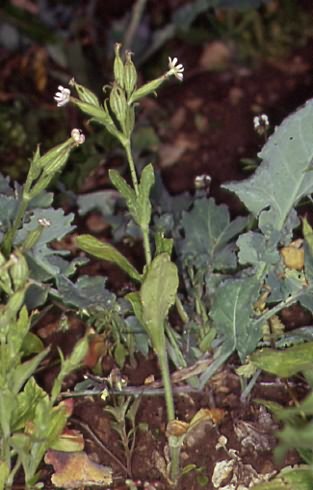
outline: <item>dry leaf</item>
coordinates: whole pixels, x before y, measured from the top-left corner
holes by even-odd
[[[193,141],[184,134],[180,134],[177,139],[170,144],[162,144],[160,148],[160,164],[161,168],[169,167],[177,163],[184,153],[188,150],[195,150],[196,146],[195,142]]]
[[[286,266],[291,269],[302,270],[304,266],[304,249],[302,248],[297,248],[291,245],[289,246],[284,247],[280,250],[281,256],[282,254],[283,261]]]
[[[51,478],[52,483],[57,487],[70,488],[78,488],[90,485],[97,486],[106,486],[112,484],[112,468],[97,464],[90,460],[88,456],[85,452],[79,452],[69,453],[51,450],[46,453],[44,460],[46,464],[51,464],[53,467],[55,472]]]
[[[215,41],[207,44],[204,48],[202,55],[200,59],[200,66],[206,70],[218,70],[223,68],[227,65],[230,60],[231,54],[230,49],[223,42],[219,41]]]
[[[100,358],[104,356],[107,352],[108,348],[107,342],[103,335],[98,334],[94,334],[89,336],[89,348],[84,360],[84,365],[92,369],[96,366]]]

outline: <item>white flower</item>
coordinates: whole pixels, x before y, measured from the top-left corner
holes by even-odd
[[[267,115],[265,114],[263,114],[259,116],[255,116],[253,120],[255,130],[257,130],[261,127],[265,129],[269,127],[269,120]]]
[[[77,147],[85,142],[85,136],[80,129],[78,129],[74,128],[71,132],[71,136],[74,141],[75,141],[76,145]]]
[[[178,62],[177,56],[172,59],[170,56],[168,59],[169,61],[169,65],[168,63],[169,70],[167,73],[168,76],[173,75],[178,79],[178,80],[183,81],[183,77],[184,67],[182,64],[177,64]]]
[[[60,85],[59,87],[58,85],[58,90],[55,95],[53,99],[57,102],[57,106],[60,107],[64,106],[65,105],[69,102],[71,93],[70,89],[64,87]]]

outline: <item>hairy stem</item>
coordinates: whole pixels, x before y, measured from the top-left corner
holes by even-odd
[[[132,155],[130,141],[127,141],[124,147],[126,152],[127,158],[129,165],[133,185],[137,198],[139,194],[139,187],[137,175],[135,166]],[[141,227],[143,238],[143,242],[146,264],[149,265],[152,259],[151,254],[151,250],[149,238],[149,229]]]

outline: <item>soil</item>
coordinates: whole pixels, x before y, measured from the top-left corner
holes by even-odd
[[[286,59],[264,61],[255,68],[239,65],[231,59],[221,71],[205,71],[200,64],[201,51],[195,56],[195,49],[176,40],[171,47],[178,59],[184,63],[186,76],[183,84],[173,83],[160,91],[157,99],[148,99],[143,103],[139,118],[153,125],[160,139],[159,166],[168,189],[174,194],[187,190],[194,192],[194,177],[207,173],[212,179],[210,194],[220,203],[227,203],[233,216],[246,212],[239,201],[220,187],[224,181],[244,179],[248,175],[239,160],[246,158],[254,159],[264,142],[264,138],[256,134],[253,127],[253,116],[263,113],[268,115],[272,129],[287,115],[311,97],[313,84],[312,42],[293,52]],[[253,399],[269,399],[286,405],[290,404],[290,387],[274,377],[261,375],[248,401],[241,400],[241,386],[235,371],[240,362],[233,356],[209,382],[201,393],[185,392],[176,395],[175,400],[178,419],[188,422],[199,409],[210,409],[213,416],[201,424],[187,437],[182,452],[183,466],[195,465],[194,470],[184,476],[179,490],[193,490],[236,489],[240,483],[246,489],[258,475],[275,474],[281,467],[298,462],[296,453],[289,453],[283,462],[273,462],[273,452],[276,442],[275,431],[279,428],[269,413]],[[138,428],[130,475],[120,468],[125,462],[125,455],[119,440],[110,423],[110,416],[104,412],[105,403],[98,397],[76,398],[74,413],[70,426],[81,431],[85,435],[86,451],[94,461],[113,468],[114,488],[125,489],[125,478],[140,480],[143,488],[169,489],[162,472],[166,466],[166,412],[162,396],[143,396],[137,418]],[[46,344],[57,345],[67,354],[86,327],[76,318],[70,318],[70,330],[67,334],[56,333],[58,313],[53,312],[38,326],[37,331]],[[148,376],[160,377],[157,362],[152,354],[146,359],[139,356],[135,367],[127,363],[123,372],[130,386],[143,386]],[[89,273],[102,273],[109,276],[110,285],[117,291],[125,284],[125,276],[109,266],[93,262],[89,267]],[[283,312],[285,322],[293,328],[311,323],[311,316],[296,306]],[[84,185],[90,191],[93,182],[99,190],[99,181],[107,185],[107,168],[100,167]],[[228,461],[230,471],[213,487],[212,476],[216,480],[217,462]],[[40,376],[40,382],[46,389],[50,388],[57,369],[48,367]],[[68,379],[65,388],[72,389],[89,369],[85,368]],[[298,399],[305,395],[305,386],[297,381],[291,381],[291,386]],[[50,488],[51,467],[43,466],[45,488]],[[98,216],[92,213],[81,225],[82,230],[88,229],[93,217],[97,222]],[[113,366],[111,359],[104,359],[103,374],[107,375]],[[111,16],[116,16],[121,10],[116,11],[112,8]],[[103,446],[115,455],[113,460]],[[132,2],[125,2],[124,9]]]

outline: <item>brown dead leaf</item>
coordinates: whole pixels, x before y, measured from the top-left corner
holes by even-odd
[[[165,168],[170,167],[177,163],[184,153],[188,150],[195,150],[196,146],[195,142],[188,138],[187,135],[180,134],[176,140],[170,144],[162,144],[160,147],[160,164],[161,168]]]
[[[302,248],[296,248],[295,246],[291,245],[289,246],[283,247],[280,251],[281,254],[284,262],[285,266],[291,269],[302,270],[304,266],[304,249]]]
[[[53,467],[55,472],[51,478],[52,483],[57,487],[69,488],[73,489],[90,485],[97,486],[106,486],[112,484],[112,468],[97,464],[89,459],[88,455],[84,452],[67,453],[53,450],[49,450],[46,454],[44,460],[46,464],[51,464]]]
[[[11,0],[11,2],[14,6],[25,10],[34,15],[38,14],[39,8],[39,6],[35,4],[37,3],[30,1],[32,0]]]
[[[201,98],[197,97],[193,97],[185,100],[184,103],[187,108],[194,112],[196,112],[203,106],[204,102],[205,101]]]
[[[220,41],[216,41],[209,43],[205,46],[201,57],[199,62],[201,67],[206,70],[214,71],[215,70],[219,70],[225,67],[229,62],[231,57],[231,52],[228,46],[224,43]]]
[[[176,110],[174,114],[171,118],[170,121],[170,127],[177,131],[177,130],[181,129],[184,124],[186,120],[187,114],[186,108],[182,106]]]
[[[108,345],[106,340],[104,336],[99,334],[89,335],[89,346],[87,354],[84,360],[84,365],[92,369],[96,366],[100,358],[106,354],[108,350]]]
[[[46,88],[48,79],[47,68],[47,63],[48,57],[46,49],[42,48],[38,48],[34,53],[33,62],[34,77],[36,86],[39,92],[43,92]]]

